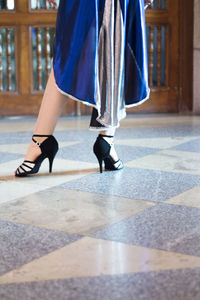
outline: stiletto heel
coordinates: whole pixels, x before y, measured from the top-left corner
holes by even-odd
[[[50,159],[49,157],[49,173],[52,173],[53,159]]]
[[[53,162],[55,157],[56,153],[54,154],[53,155],[49,157],[49,173],[52,173]]]
[[[99,164],[100,173],[102,173],[102,164],[103,160],[102,159],[97,157]]]
[[[56,154],[58,150],[58,143],[54,136],[50,135],[36,135],[36,134],[32,136],[32,138],[33,142],[37,144],[40,148],[42,153],[33,161],[24,160],[24,161],[17,169],[15,173],[15,176],[20,177],[24,177],[30,174],[34,174],[38,172],[43,161],[47,158],[49,159],[49,173],[53,172],[52,171],[53,162]],[[35,141],[34,137],[48,137],[41,143],[39,143],[36,139]]]
[[[101,172],[102,174],[102,164],[104,160],[105,169],[108,170],[119,170],[123,168],[123,163],[120,159],[116,161],[114,161],[110,154],[111,146],[104,138],[105,137],[112,138],[113,136],[102,135],[100,134],[97,138],[97,139],[93,147],[93,151],[96,156],[99,163],[100,174]]]

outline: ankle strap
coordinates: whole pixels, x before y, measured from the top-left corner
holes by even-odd
[[[34,134],[33,137],[35,136],[36,137],[48,137],[52,135],[46,135]]]
[[[108,135],[99,134],[99,136],[111,138],[115,137],[114,136]]]
[[[32,137],[32,141],[38,145],[40,148],[41,144],[42,143],[40,143],[33,138],[34,137],[49,137],[52,135],[44,135],[34,134]]]

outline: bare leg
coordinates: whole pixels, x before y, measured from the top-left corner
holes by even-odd
[[[58,119],[61,113],[63,108],[66,103],[67,97],[59,92],[55,85],[55,80],[53,70],[53,68],[52,68],[47,84],[42,101],[37,121],[35,126],[34,133],[35,134],[47,135],[51,135],[53,132],[55,128]],[[28,148],[25,159],[28,160],[33,161],[40,155],[41,151],[39,147],[33,142],[32,141]],[[37,141],[40,142],[44,141],[47,138],[41,137],[37,137]]]

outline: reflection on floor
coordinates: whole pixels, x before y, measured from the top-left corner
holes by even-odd
[[[56,157],[52,174],[47,173],[48,163],[44,162],[38,175],[20,179],[13,176],[13,172],[22,161],[32,134],[35,118],[30,117],[6,118],[0,120],[0,288],[0,300],[27,300],[67,300],[96,300],[100,299],[111,300],[123,299],[138,300],[187,300],[200,299],[200,116],[155,115],[128,116],[116,134],[116,149],[125,166],[124,170],[100,174],[92,148],[97,133],[88,131],[89,118],[61,118],[54,133],[59,142],[60,149]]]

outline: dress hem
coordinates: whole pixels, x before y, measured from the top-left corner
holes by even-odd
[[[98,111],[98,105],[90,103],[86,101],[80,99],[76,97],[75,97],[59,88],[57,84],[55,83],[56,86],[60,93],[71,98],[76,101],[79,102],[83,103],[85,105],[93,107],[97,109]],[[126,109],[127,108],[130,108],[136,106],[138,106],[142,104],[149,99],[150,95],[150,89],[148,89],[147,97],[136,103],[130,104],[125,104]]]
[[[98,106],[85,101],[75,97],[59,88],[56,82],[55,83],[56,87],[60,93],[71,98],[71,99],[76,101],[79,102],[83,103],[83,104],[97,109],[98,111]],[[105,124],[99,120],[97,121],[102,124],[105,127],[95,127],[89,126],[89,130],[98,131],[102,131],[107,128],[107,129],[112,128],[119,128],[120,125],[113,126]],[[150,89],[148,89],[147,97],[137,103],[132,104],[128,105],[125,105],[125,108],[130,108],[136,106],[138,106],[142,104],[149,99],[150,93]],[[126,117],[124,116],[125,117],[120,120],[120,121]]]

